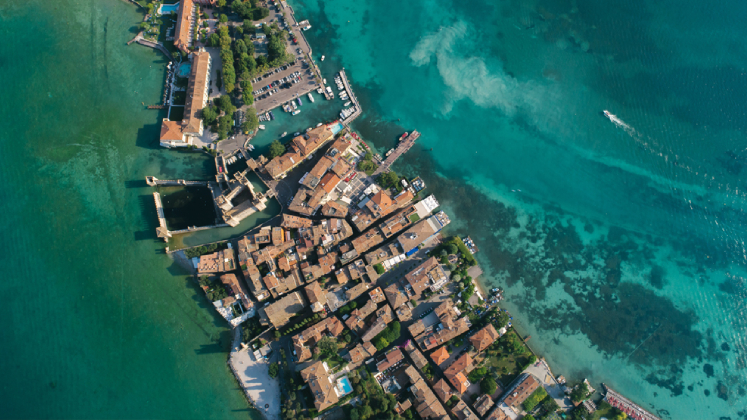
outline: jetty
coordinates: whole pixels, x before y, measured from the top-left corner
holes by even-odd
[[[384,161],[374,172],[371,176],[374,178],[379,175],[388,171],[390,167],[398,157],[405,153],[413,146],[415,142],[419,137],[420,133],[416,131],[412,131],[404,140],[400,141],[393,153],[390,154]]]
[[[182,179],[176,180],[160,180],[153,176],[146,176],[146,184],[153,187],[158,186],[197,186],[208,187],[209,183],[208,181],[187,181]]]
[[[166,109],[166,106],[164,105],[149,105],[148,104],[147,109],[158,109],[156,110]]]
[[[127,42],[127,46],[134,42],[147,47],[155,49],[162,52],[169,60],[173,61],[174,59],[170,52],[163,45],[159,43],[148,40],[143,37],[143,33],[142,31],[136,35],[133,39]]]
[[[344,125],[348,125],[350,123],[360,115],[362,111],[360,105],[349,84],[344,68],[340,72],[341,80],[348,95],[355,109],[353,113],[349,115],[341,121]]]
[[[605,400],[611,405],[627,414],[629,418],[637,420],[661,420],[660,418],[652,414],[615,391],[605,384],[602,384],[606,391]]]

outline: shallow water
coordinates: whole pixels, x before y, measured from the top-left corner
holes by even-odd
[[[708,8],[697,2],[600,2],[563,0],[519,2],[385,1],[362,3],[310,0],[294,3],[298,19],[310,19],[313,28],[307,33],[326,76],[344,66],[366,113],[353,126],[385,151],[403,131],[418,129],[422,140],[393,168],[410,176],[421,175],[452,218],[449,233],[470,233],[482,251],[477,256],[487,273],[482,283],[507,288],[506,304],[521,332],[532,336],[530,345],[548,359],[557,375],[606,383],[667,419],[745,416],[744,306],[747,251],[743,244],[745,216],[745,115],[741,104],[747,80],[743,25],[735,18],[746,6],[732,2]],[[601,114],[606,108],[622,121],[616,125]]]

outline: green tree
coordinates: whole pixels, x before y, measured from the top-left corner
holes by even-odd
[[[222,23],[226,23],[228,22],[228,18],[227,15],[223,14],[220,14],[219,18],[219,22]]]
[[[526,414],[528,415],[524,416],[522,420],[535,420],[535,418],[530,414]]]
[[[242,100],[244,104],[249,106],[253,105],[254,101],[254,96],[253,98],[252,92],[247,89],[246,89],[242,91]]]
[[[219,124],[218,131],[219,139],[225,139],[232,126],[233,120],[231,115],[226,115],[219,118]]]
[[[269,149],[269,158],[272,159],[283,154],[285,151],[285,147],[276,139],[270,144]]]
[[[219,110],[223,111],[227,115],[231,115],[235,112],[236,108],[233,104],[229,95],[223,95],[214,101]]]
[[[490,395],[494,394],[497,390],[497,385],[496,381],[490,376],[487,376],[481,381],[480,386],[482,392],[486,394]]]
[[[545,389],[541,386],[535,390],[522,404],[522,406],[527,412],[531,412],[539,403],[545,399],[548,395]]]
[[[258,21],[263,19],[269,16],[270,12],[268,8],[259,7],[261,8],[257,8],[252,11],[253,15],[253,20]]]
[[[327,336],[325,336],[317,343],[317,347],[319,350],[319,355],[322,359],[336,355],[339,349],[339,345],[335,339]]]
[[[394,171],[390,171],[383,174],[381,174],[377,180],[380,185],[385,188],[394,188],[398,187],[399,183],[399,177]]]
[[[583,382],[574,388],[570,395],[572,401],[576,403],[583,402],[581,401],[585,400],[589,392],[588,386]]]
[[[386,271],[382,264],[375,264],[374,267],[375,271],[380,275],[384,274],[385,270]]]
[[[384,349],[389,346],[389,342],[385,339],[382,337],[378,336],[374,338],[373,343],[377,350],[380,351]]]
[[[227,0],[217,0],[217,4],[216,2],[217,7],[221,8],[226,6]]]
[[[250,106],[247,111],[245,115],[245,119],[242,125],[242,130],[246,132],[255,131],[258,127],[259,123],[258,118],[256,114],[256,110]]]

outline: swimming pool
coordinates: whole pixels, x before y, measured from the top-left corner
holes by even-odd
[[[336,124],[329,126],[329,129],[333,132],[331,133],[336,134],[339,132],[343,129],[343,124],[338,121]]]
[[[165,14],[169,14],[173,12],[175,13],[178,12],[179,4],[179,2],[178,2],[174,4],[162,4],[157,12],[162,15]]]
[[[181,64],[176,74],[180,77],[189,77],[191,68],[191,63],[187,61],[187,62]]]
[[[346,395],[352,392],[352,387],[350,382],[348,378],[347,377],[343,377],[338,379],[337,384],[338,391],[340,392],[341,396]]]

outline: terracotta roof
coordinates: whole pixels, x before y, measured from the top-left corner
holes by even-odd
[[[470,384],[463,372],[472,365],[472,359],[467,352],[455,360],[443,373],[460,394],[466,392],[466,391]]]
[[[323,205],[321,211],[324,216],[331,217],[347,217],[348,209],[333,201],[329,201]]]
[[[281,226],[287,229],[309,228],[313,225],[313,221],[310,219],[302,217],[291,215],[287,213],[282,213],[282,219]]]
[[[312,394],[317,411],[322,411],[338,402],[339,398],[334,389],[334,383],[329,380],[329,375],[323,361],[318,361],[300,372],[303,380],[308,383]]]
[[[369,292],[369,296],[371,300],[378,304],[379,303],[383,302],[385,299],[384,293],[383,293],[381,288],[377,287]]]
[[[171,121],[165,118],[164,118],[162,122],[160,136],[160,141],[182,141],[184,134],[183,134],[180,121]]]
[[[450,385],[442,378],[433,386],[433,389],[436,394],[444,403],[448,401],[454,393]]]
[[[192,17],[192,13],[194,5],[192,0],[184,0],[180,2],[180,6],[178,12],[179,16],[174,37],[174,44],[177,48],[186,53],[189,49],[191,39],[189,30]]]
[[[494,342],[499,338],[499,335],[492,324],[488,324],[488,325],[480,330],[476,333],[470,337],[470,341],[473,345],[477,352],[481,352],[490,346]]]
[[[539,384],[532,374],[524,374],[527,375],[520,379],[517,384],[509,389],[508,396],[503,399],[503,402],[510,407],[521,405],[539,386]]]
[[[322,308],[327,302],[326,293],[322,289],[318,281],[314,281],[305,287],[305,291],[311,305],[315,312],[318,312],[317,308],[314,308],[315,304],[320,304]]]
[[[289,152],[276,157],[266,164],[265,168],[272,178],[277,178],[303,161],[303,157],[297,152]]]
[[[449,358],[449,354],[446,348],[446,346],[443,346],[431,353],[430,357],[434,362],[435,364],[439,366]]]
[[[480,416],[484,416],[493,405],[493,401],[488,394],[484,394],[478,398],[473,405],[475,409]]]
[[[357,363],[362,361],[369,357],[373,356],[377,352],[375,347],[371,342],[367,342],[362,344],[358,344],[355,348],[351,349],[349,353],[349,357],[352,363]]]
[[[393,308],[397,308],[407,303],[409,299],[405,293],[399,290],[399,287],[397,283],[394,283],[383,289],[387,299]]]
[[[188,87],[186,93],[187,95],[182,123],[184,133],[189,134],[198,135],[202,134],[202,109],[206,106],[208,87],[208,82],[211,57],[209,53],[204,51],[199,51],[193,54],[193,59]]]
[[[327,193],[331,193],[338,184],[340,182],[340,178],[334,173],[329,172],[323,176],[319,184],[319,187],[323,188]]]
[[[386,353],[384,359],[377,363],[377,368],[379,372],[383,372],[395,365],[397,363],[404,359],[404,355],[399,348],[395,347]]]

